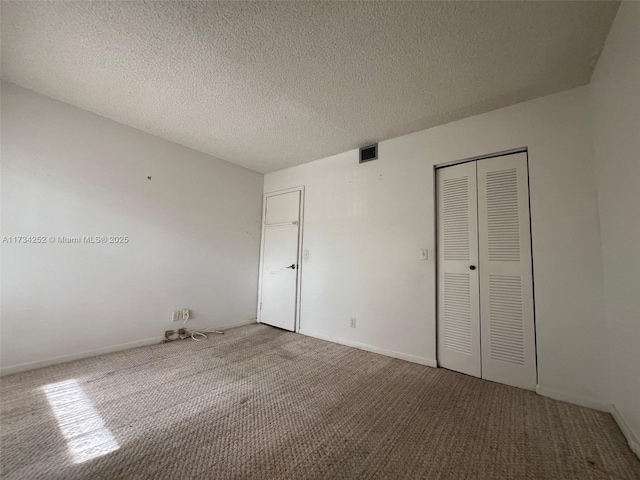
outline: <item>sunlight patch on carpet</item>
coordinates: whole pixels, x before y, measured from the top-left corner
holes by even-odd
[[[67,442],[68,449],[75,463],[81,463],[102,456],[119,449],[119,445],[99,414],[80,386],[77,380],[73,379],[51,384],[43,386],[44,392],[56,418],[60,429]]]

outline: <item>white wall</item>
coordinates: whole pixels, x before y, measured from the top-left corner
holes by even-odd
[[[599,210],[601,219],[606,309],[610,350],[612,401],[618,412],[635,436],[635,452],[640,455],[640,367],[640,90],[640,3],[624,2],[620,8],[593,76],[591,85],[593,130],[597,167]]]
[[[157,341],[164,331],[179,326],[171,320],[171,310],[192,308],[194,318],[190,326],[219,326],[246,323],[254,319],[256,307],[262,188],[261,175],[4,82],[1,87],[2,117],[2,235],[76,236],[81,235],[127,235],[130,243],[120,245],[2,244],[2,278],[1,361],[3,374],[18,370],[35,361],[37,366],[59,357],[74,358],[83,352],[107,351],[125,343],[129,346]]]
[[[359,166],[357,150],[265,175],[265,193],[302,184],[306,187],[304,246],[311,254],[302,267],[301,331],[310,334],[397,353],[406,358],[432,365],[436,359],[434,195],[434,165],[519,147],[529,149],[540,393],[604,409],[608,407],[607,331],[604,320],[603,289],[598,211],[589,111],[588,86],[571,90],[380,143],[379,160]],[[419,248],[429,247],[430,260],[419,261]],[[357,316],[357,329],[349,328],[349,316]]]

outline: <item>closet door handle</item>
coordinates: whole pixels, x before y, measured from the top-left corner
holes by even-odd
[[[470,270],[475,270],[476,268],[476,266],[472,265],[468,268],[470,268]]]

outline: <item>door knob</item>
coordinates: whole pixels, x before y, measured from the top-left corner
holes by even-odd
[[[470,268],[470,270],[475,270],[476,268],[476,266],[472,265],[468,268]]]
[[[294,264],[292,264],[289,266],[285,268],[295,269],[296,267],[296,265]]]

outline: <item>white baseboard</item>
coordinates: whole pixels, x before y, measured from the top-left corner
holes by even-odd
[[[104,354],[160,343],[164,337],[160,336],[122,344],[114,345],[99,349],[71,354],[65,355],[44,360],[26,363],[0,368],[0,376],[8,375],[21,372],[45,367],[68,362],[81,359]]]
[[[385,349],[341,338],[333,337],[300,329],[299,333],[308,336],[331,342],[340,344],[375,353],[391,357],[396,358],[431,367],[436,368],[437,364],[436,360],[425,358]]]
[[[129,349],[148,345],[159,344],[165,337],[159,336],[116,345],[109,346],[104,348],[61,356],[49,359],[5,367],[0,368],[0,376],[8,375],[21,372],[68,362],[81,359]],[[212,327],[221,330],[223,330],[246,325],[256,323],[255,318],[247,321]]]
[[[582,406],[605,412],[610,412],[610,404],[589,398],[567,392],[550,389],[539,385],[535,388],[537,394],[557,400]]]
[[[608,404],[595,400],[568,393],[542,387],[539,384],[535,391],[541,395],[558,400],[586,407],[605,412],[610,413],[613,417],[627,441],[632,451],[640,458],[640,441],[638,436],[633,432],[624,418],[613,404]]]
[[[252,319],[235,323],[231,324],[228,324],[220,326],[214,326],[211,328],[215,328],[219,330],[224,330],[248,325],[258,323],[256,318]]]
[[[610,411],[612,415],[626,439],[632,451],[640,458],[640,441],[637,435],[633,432],[624,418],[617,409],[613,403],[610,407]]]

